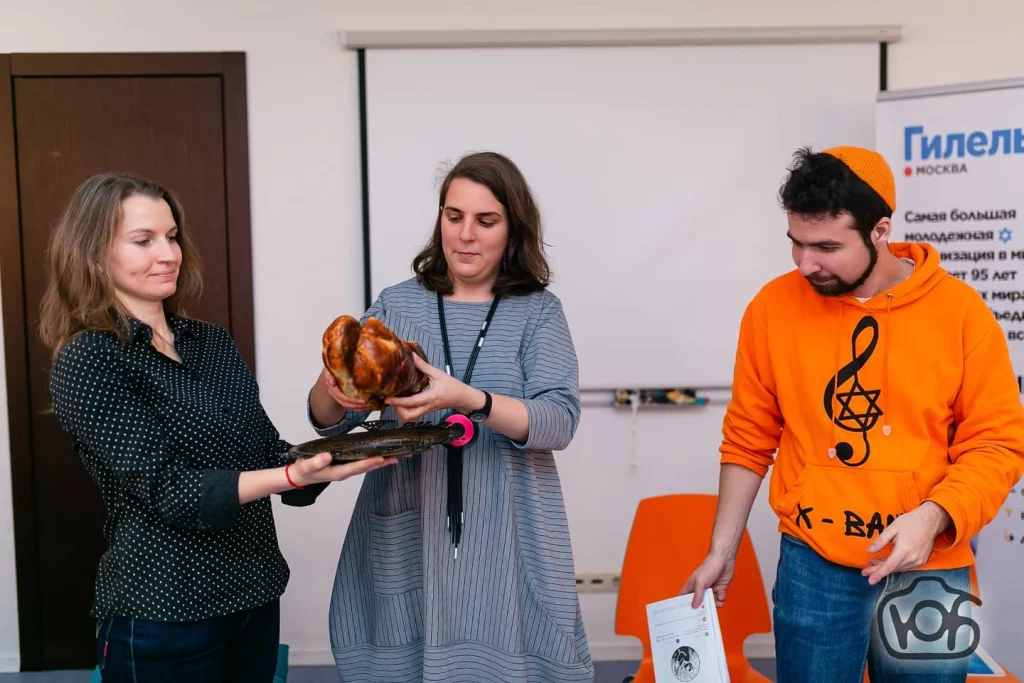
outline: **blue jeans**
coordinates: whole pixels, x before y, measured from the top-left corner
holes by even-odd
[[[773,590],[777,683],[862,683],[866,667],[872,683],[944,683],[965,682],[970,655],[977,648],[980,635],[976,621],[972,621],[969,568],[937,571],[911,571],[890,575],[872,587],[858,570],[829,562],[801,541],[783,533],[777,577]]]
[[[187,623],[168,623],[126,618],[107,618],[100,623],[96,641],[98,666],[104,682],[123,683],[272,683],[277,662],[279,635],[279,601],[275,600],[259,608],[225,616]]]

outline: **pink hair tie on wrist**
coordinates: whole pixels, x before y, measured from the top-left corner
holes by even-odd
[[[463,430],[463,435],[452,441],[451,445],[457,447],[462,447],[472,442],[475,436],[476,430],[476,426],[467,416],[457,413],[453,413],[446,418],[446,423],[460,426]]]

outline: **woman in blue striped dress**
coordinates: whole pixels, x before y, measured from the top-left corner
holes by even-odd
[[[438,448],[401,460],[399,464],[366,475],[341,552],[330,607],[330,638],[342,682],[563,683],[593,680],[593,668],[578,601],[568,525],[553,452],[568,447],[580,418],[577,357],[560,300],[547,289],[550,274],[543,250],[540,213],[525,180],[513,162],[496,153],[479,153],[462,158],[442,183],[437,219],[430,242],[412,263],[417,277],[384,289],[362,319],[374,316],[402,338],[420,343],[430,362],[416,361],[430,381],[423,393],[389,401],[381,418],[437,422],[453,410],[478,420],[479,437],[460,454]],[[342,434],[360,425],[370,413],[366,405],[342,395],[326,368],[309,394],[310,421],[321,435]]]

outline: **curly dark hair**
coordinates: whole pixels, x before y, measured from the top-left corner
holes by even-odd
[[[464,178],[485,185],[504,208],[508,225],[508,239],[500,272],[493,288],[493,293],[498,296],[519,295],[544,289],[551,282],[551,272],[545,256],[540,212],[526,180],[517,166],[509,158],[494,152],[481,152],[467,155],[461,158],[445,177],[439,192],[438,212],[430,242],[414,259],[412,265],[418,281],[428,290],[450,295],[453,286],[442,246],[441,229],[443,210],[451,183],[457,178]]]
[[[846,212],[853,217],[856,229],[866,244],[871,245],[870,232],[881,218],[891,218],[892,210],[880,195],[869,185],[859,177],[839,158],[823,152],[815,153],[805,146],[796,152],[786,180],[779,192],[780,203],[788,213],[817,218],[828,217],[835,218]]]

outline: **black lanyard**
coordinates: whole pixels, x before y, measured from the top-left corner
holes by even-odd
[[[469,384],[477,357],[498,304],[500,298],[495,295],[485,320],[482,325],[472,351],[462,382]],[[453,365],[447,332],[442,294],[438,293],[437,297],[438,313],[439,317],[446,364],[446,373],[453,377]]]
[[[462,507],[462,447],[447,446],[448,483],[447,522],[455,548],[455,558],[461,537],[461,530],[464,519]],[[499,297],[495,296],[476,340],[462,380],[464,384],[469,384],[478,354],[482,346],[499,301]],[[454,376],[454,369],[446,326],[443,296],[438,292],[437,303],[445,357],[446,373],[450,376]]]

